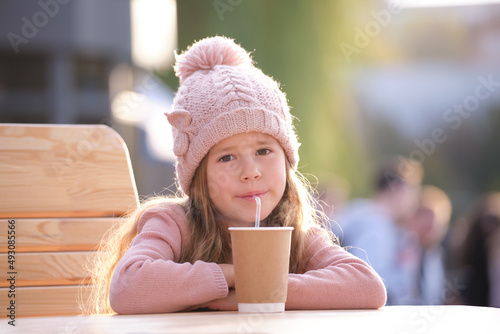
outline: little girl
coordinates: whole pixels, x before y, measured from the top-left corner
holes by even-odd
[[[261,198],[261,226],[293,226],[286,309],[318,309],[381,308],[386,302],[385,287],[379,276],[363,261],[351,255],[331,241],[326,231],[320,227],[322,216],[316,211],[312,197],[297,171],[299,144],[292,125],[292,119],[287,102],[277,83],[254,66],[249,54],[229,38],[215,37],[198,41],[176,59],[175,71],[181,82],[171,112],[166,115],[173,129],[178,184],[185,195],[177,198],[157,198],[144,204],[103,243],[100,261],[93,272],[92,313],[115,312],[125,314],[172,312],[200,309],[221,310],[237,310],[229,230],[229,226],[253,226],[255,219],[255,195]]]

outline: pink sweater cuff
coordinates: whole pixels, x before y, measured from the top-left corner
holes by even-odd
[[[223,273],[222,270],[218,264],[214,263],[209,263],[210,269],[211,269],[214,276],[214,280],[217,292],[218,299],[219,298],[223,298],[227,296],[229,291],[229,286],[228,288],[227,282]]]

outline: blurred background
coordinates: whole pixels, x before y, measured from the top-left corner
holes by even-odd
[[[291,0],[25,0],[0,2],[0,123],[103,123],[114,127],[127,141],[140,195],[165,194],[175,190],[170,128],[163,114],[168,111],[179,82],[173,73],[174,50],[182,51],[196,40],[215,35],[231,37],[252,53],[258,67],[281,83],[297,119],[295,123],[301,143],[299,170],[321,189],[328,189],[334,205],[341,207],[346,200],[371,194],[374,169],[383,157],[399,154],[421,164],[425,169],[424,183],[436,185],[449,195],[453,204],[453,221],[467,211],[479,195],[500,189],[500,1],[462,0],[358,0],[313,1]]]
[[[140,195],[159,193],[173,184],[172,154],[169,126],[163,115],[169,108],[179,82],[173,73],[174,50],[182,51],[196,40],[217,34],[232,37],[252,54],[258,66],[281,83],[297,120],[295,124],[302,144],[300,170],[315,182],[331,183],[339,188],[338,200],[370,194],[372,170],[381,157],[398,153],[422,163],[425,168],[425,181],[443,188],[449,193],[458,211],[479,193],[500,188],[500,9],[497,1],[470,1],[471,5],[463,5],[464,1],[314,1],[185,0],[105,0],[31,0],[33,1],[0,1],[0,122],[57,123],[106,123],[116,128],[126,140],[132,154]]]

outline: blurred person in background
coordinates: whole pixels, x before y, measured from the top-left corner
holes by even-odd
[[[419,204],[414,216],[409,220],[408,227],[409,231],[413,233],[418,241],[419,265],[416,273],[415,288],[415,303],[426,305],[436,305],[444,303],[446,294],[445,292],[446,280],[444,260],[444,251],[442,243],[447,233],[452,211],[452,204],[447,194],[442,190],[434,186],[426,185],[421,188]]]
[[[338,223],[340,231],[334,230],[335,234],[339,236],[341,243],[348,251],[367,262],[374,268],[384,281],[388,295],[387,305],[409,304],[415,302],[413,290],[415,277],[418,264],[418,254],[411,234],[404,225],[414,214],[417,207],[423,172],[421,165],[407,160],[402,157],[395,157],[387,160],[378,171],[375,178],[375,191],[370,199],[354,199],[347,205],[339,216]]]
[[[450,246],[450,258],[454,263],[455,274],[461,284],[457,288],[459,292],[458,303],[467,305],[500,307],[500,191],[484,195],[473,208],[471,215],[457,223],[453,230]]]

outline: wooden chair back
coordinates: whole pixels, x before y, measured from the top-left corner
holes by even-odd
[[[125,214],[138,206],[138,196],[127,148],[121,137],[112,129],[104,125],[66,125],[0,124],[0,222],[0,272],[4,278],[0,280],[0,307],[15,316],[72,315],[79,314],[78,302],[79,284],[89,282],[84,266],[105,232]]]

